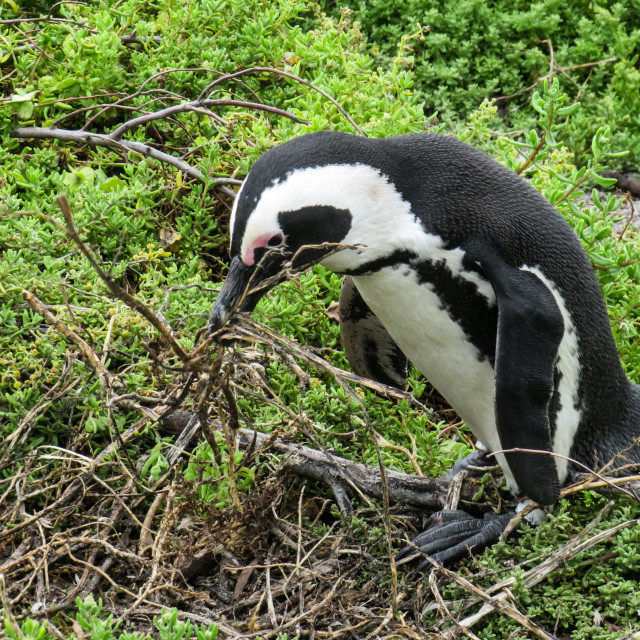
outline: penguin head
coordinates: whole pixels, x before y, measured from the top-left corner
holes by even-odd
[[[399,239],[402,226],[397,222],[411,210],[384,170],[389,152],[381,153],[378,141],[338,132],[316,132],[285,142],[262,155],[253,166],[236,198],[231,217],[231,263],[229,273],[212,312],[209,325],[211,332],[220,329],[237,306],[242,311],[252,311],[259,300],[276,282],[285,261],[291,260],[295,270],[319,263],[336,272],[344,273],[379,255],[384,255],[395,245],[404,245],[416,235],[413,227]]]
[[[230,253],[233,261],[237,256],[246,267],[254,267],[264,260],[267,254],[280,255],[280,260],[270,259],[274,264],[289,259],[294,261],[294,267],[301,268],[317,263],[333,249],[322,245],[341,243],[351,229],[352,217],[348,200],[342,192],[350,187],[344,183],[344,165],[321,164],[319,159],[312,166],[306,166],[297,150],[299,138],[269,151],[254,164],[237,197],[231,216],[231,240]]]
[[[227,277],[210,316],[209,327],[212,332],[222,328],[236,307],[245,312],[252,311],[262,296],[278,282],[277,276],[287,261],[291,261],[294,268],[301,269],[317,263],[335,250],[335,245],[343,241],[351,229],[352,217],[348,207],[340,206],[340,189],[345,187],[340,177],[340,166],[332,162],[330,148],[337,134],[324,132],[305,136],[285,143],[263,154],[253,166],[237,195],[232,211],[230,223],[231,238],[230,249],[231,263]],[[315,138],[315,144],[309,144],[311,138]]]

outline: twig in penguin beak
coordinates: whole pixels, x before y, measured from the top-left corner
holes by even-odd
[[[299,248],[288,262],[282,249],[274,249],[264,254],[256,266],[246,266],[238,255],[232,259],[227,276],[210,315],[208,327],[211,334],[221,330],[236,310],[251,312],[265,293],[284,280],[305,270],[318,262],[319,259],[301,260],[306,251],[320,252],[322,259],[346,248],[355,248],[354,246],[331,243],[324,243],[319,245],[305,245]]]

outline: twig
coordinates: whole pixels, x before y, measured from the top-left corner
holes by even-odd
[[[116,589],[125,593],[131,597],[135,597],[135,593],[131,592],[131,591],[115,581],[106,571],[79,558],[75,557],[70,547],[67,544],[67,555],[76,563],[85,567],[98,574]]]
[[[15,638],[20,638],[24,637],[20,628],[12,612],[11,605],[7,596],[4,575],[0,574],[0,602],[2,605],[5,622],[10,632],[12,632]]]
[[[286,467],[297,475],[320,481],[330,485],[347,481],[368,496],[377,499],[382,499],[380,472],[379,466],[369,466],[332,455],[328,460],[325,453],[299,444],[285,442],[279,438],[253,430],[241,428],[237,432],[237,445],[241,448],[255,446],[262,450],[270,448],[280,453],[287,454]],[[385,471],[388,480],[390,501],[427,509],[441,509],[445,503],[450,481],[441,479],[409,475],[387,469]],[[179,432],[194,419],[194,413],[184,410],[178,410],[160,425],[169,433]],[[474,480],[467,479],[461,484],[461,499],[469,505],[478,487]],[[222,424],[214,422],[213,427],[222,431]]]
[[[350,373],[332,365],[323,358],[292,340],[261,324],[246,314],[236,314],[235,321],[219,339],[246,339],[268,345],[278,351],[284,350],[292,356],[300,358],[321,371],[325,371],[337,379],[354,383],[377,392],[384,396],[401,400],[405,400],[429,412],[428,408],[421,404],[410,394],[393,387]]]
[[[463,482],[467,475],[466,470],[462,470],[455,475],[451,480],[451,482],[443,508],[446,510],[456,510],[458,506]]]
[[[211,83],[200,93],[200,99],[204,99],[210,92],[213,87],[227,80],[236,79],[244,75],[255,73],[271,73],[289,78],[313,89],[332,102],[361,136],[367,136],[364,132],[355,122],[337,100],[315,85],[291,73],[278,69],[270,67],[252,67],[218,78]]]
[[[177,114],[204,108],[225,106],[240,107],[254,110],[263,111],[291,119],[296,123],[305,124],[309,124],[308,122],[284,110],[261,103],[229,99],[201,99],[184,103],[172,106],[159,111],[140,116],[124,123],[107,136],[114,141],[119,141],[124,133],[132,129],[155,120],[164,119]]]
[[[562,73],[576,69],[587,68],[618,61],[618,57],[613,57],[592,62],[569,66],[567,67],[557,67],[554,63],[554,68],[557,72]],[[539,78],[532,84],[509,95],[500,96],[494,99],[496,102],[509,100],[522,94],[527,93],[533,89],[539,84],[550,78],[549,74],[548,74]]]
[[[334,598],[338,588],[346,578],[346,575],[337,578],[337,579],[328,594],[318,603],[304,613],[293,618],[284,624],[277,628],[278,633],[285,629],[286,629],[309,617],[313,617],[313,614],[319,611],[323,608]]]
[[[143,44],[151,42],[158,44],[162,43],[163,36],[152,36],[142,37],[135,34],[129,34],[120,37],[121,42],[124,44]]]
[[[436,600],[439,609],[442,616],[448,618],[453,624],[457,630],[473,640],[480,640],[468,627],[461,624],[453,615],[449,610],[441,595],[437,585],[436,572],[432,571],[429,575],[429,585],[433,595]]]
[[[507,596],[510,595],[507,590],[503,590],[504,597],[496,597],[492,596],[484,590],[474,585],[465,578],[448,569],[437,564],[435,570],[443,574],[488,605],[488,609],[497,611],[509,617],[515,621],[535,635],[546,640],[557,640],[557,638],[548,632],[525,616],[513,606],[505,602]],[[445,636],[452,639],[453,635],[450,630]],[[456,629],[460,626],[465,626],[464,621],[460,621],[459,625],[456,625]]]
[[[90,28],[87,24],[67,19],[54,17],[50,16],[28,18],[24,17],[11,19],[0,20],[0,24],[11,25],[25,23],[41,23],[39,22],[56,23],[71,24],[86,29],[89,33],[98,34],[97,30]]]
[[[122,139],[123,134],[137,127],[159,119],[167,119],[177,114],[215,107],[230,106],[268,112],[282,117],[286,117],[298,123],[308,124],[306,121],[284,110],[257,102],[228,99],[200,99],[195,101],[185,102],[134,118],[124,123],[109,134],[91,133],[83,130],[77,131],[46,127],[20,127],[13,130],[10,135],[15,138],[46,139],[54,139],[130,151],[146,156],[175,167],[193,179],[203,182],[207,179],[202,172],[180,159],[145,143]],[[213,187],[234,198],[235,193],[227,188],[225,184],[238,182],[232,179],[216,178]]]
[[[68,381],[72,368],[76,356],[68,356],[64,369],[56,382],[39,400],[20,421],[18,427],[9,436],[4,439],[3,446],[5,450],[0,460],[0,466],[4,465],[24,443],[29,436],[32,427],[36,422],[38,417],[44,414],[47,409],[57,400],[63,397],[81,382],[81,377]],[[0,496],[0,505],[2,504],[5,496]],[[39,310],[33,309],[47,319]],[[43,305],[44,312],[49,313]],[[33,296],[34,300],[38,299]],[[54,320],[58,320],[52,316]]]
[[[9,136],[16,138],[43,139],[55,139],[83,144],[113,148],[137,153],[157,160],[175,167],[193,179],[204,182],[205,178],[203,173],[179,159],[155,148],[147,144],[128,140],[114,140],[111,135],[61,129],[36,127],[20,127],[13,130]]]
[[[147,547],[151,546],[153,542],[153,532],[151,529],[151,524],[162,502],[167,499],[166,493],[159,493],[155,498],[148,510],[143,523],[140,533],[140,539],[138,547],[138,555],[142,556]]]
[[[35,312],[42,316],[47,322],[53,326],[60,332],[76,344],[95,369],[100,377],[102,385],[106,387],[114,383],[114,378],[110,372],[105,368],[103,364],[89,344],[52,314],[47,309],[41,301],[33,294],[26,290],[22,290],[22,295]]]
[[[173,519],[172,507],[175,496],[175,485],[172,484],[166,497],[166,503],[165,514],[155,538],[152,548],[152,556],[151,573],[144,586],[134,598],[134,602],[122,613],[121,617],[125,619],[129,617],[141,603],[145,601],[153,586],[160,571],[160,562],[166,537]]]
[[[100,266],[87,246],[82,240],[76,230],[70,205],[65,194],[60,194],[56,200],[62,211],[66,224],[66,228],[60,226],[55,219],[49,218],[55,225],[69,235],[114,296],[142,315],[154,326],[180,359],[186,362],[190,360],[189,356],[183,349],[175,337],[172,329],[163,322],[145,305],[117,284]],[[102,366],[101,362],[95,357],[98,363]]]
[[[621,487],[617,487],[615,482],[575,459],[556,452],[551,451],[520,448],[516,448],[496,450],[491,454],[526,453],[533,453],[541,455],[547,455],[565,460],[576,466],[580,467],[590,474],[598,478],[601,482],[611,486],[624,493],[633,500],[638,501],[638,496],[634,495],[632,492]],[[569,487],[561,491],[560,495],[563,496],[574,492]]]

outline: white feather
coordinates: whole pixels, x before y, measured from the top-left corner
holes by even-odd
[[[564,483],[568,472],[568,459],[581,418],[581,411],[579,407],[579,388],[581,373],[577,335],[573,321],[561,295],[554,283],[546,277],[539,267],[531,267],[524,265],[521,270],[530,272],[537,276],[552,294],[561,313],[564,323],[564,334],[559,347],[556,365],[561,375],[557,390],[559,397],[560,406],[556,417],[556,425],[553,446],[553,451],[564,456],[555,458],[560,482]]]
[[[247,181],[245,180],[237,193],[234,202],[230,218],[230,225],[229,227],[232,233],[234,229],[235,225],[235,221],[237,213],[237,209],[239,204],[241,194],[244,187]]]
[[[443,307],[431,284],[418,282],[415,272],[407,265],[383,268],[374,274],[354,277],[354,281],[364,300],[387,329],[394,340],[406,355],[455,409],[476,436],[491,450],[496,451],[502,449],[495,421],[494,398],[494,372],[488,360],[481,358],[481,354]],[[515,493],[518,487],[502,453],[495,456],[504,472],[508,488]]]

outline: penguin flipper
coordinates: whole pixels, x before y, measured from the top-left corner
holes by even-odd
[[[497,429],[502,448],[506,450],[517,449],[530,450],[505,453],[506,460],[521,491],[541,505],[552,505],[559,498],[560,484],[554,456],[529,451],[553,452],[552,437],[549,416],[549,406],[554,390],[554,369],[565,327],[561,311],[550,288],[534,272],[509,265],[494,251],[486,250],[481,252],[477,259],[493,288],[497,298],[498,320],[495,362],[495,405]]]
[[[349,363],[356,374],[388,385],[405,389],[408,366],[408,360],[388,332],[363,299],[350,276],[346,276],[341,287],[339,306],[339,318],[342,340]]]

